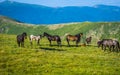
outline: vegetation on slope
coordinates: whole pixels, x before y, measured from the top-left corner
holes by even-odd
[[[11,34],[21,34],[23,32],[27,32],[29,36],[31,34],[37,35],[42,34],[44,33],[42,32],[48,32],[48,33],[53,35],[57,35],[61,36],[62,39],[64,39],[66,34],[72,34],[74,35],[78,33],[83,32],[84,36],[84,40],[87,37],[92,36],[94,40],[92,41],[95,42],[99,40],[99,39],[106,38],[116,39],[120,41],[120,22],[90,22],[74,23],[63,24],[51,25],[35,25],[22,23],[11,19],[6,17],[0,16],[0,33]]]

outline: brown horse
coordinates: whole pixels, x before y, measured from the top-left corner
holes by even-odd
[[[68,45],[69,46],[70,46],[69,41],[76,41],[76,46],[78,46],[79,41],[80,43],[81,36],[84,34],[82,33],[78,33],[80,34],[72,35],[67,35],[66,38]]]

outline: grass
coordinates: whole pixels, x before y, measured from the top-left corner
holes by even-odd
[[[16,40],[16,35],[12,35],[0,34],[0,75],[119,75],[120,71],[120,53],[112,52],[107,51],[105,52],[99,48],[96,47],[92,45],[93,46],[88,46],[84,47],[84,46],[75,47],[73,42],[69,42],[74,46],[72,47],[67,47],[67,45],[66,41],[62,41],[63,46],[62,47],[58,47],[56,46],[56,42],[52,42],[53,46],[49,46],[49,43],[47,39],[45,38],[42,39],[40,43],[42,44],[38,46],[37,46],[35,42],[32,43],[35,44],[31,47],[28,38],[25,42],[25,48],[17,47]]]

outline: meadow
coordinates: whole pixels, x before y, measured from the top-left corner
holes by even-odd
[[[72,46],[70,47],[67,46],[67,42],[64,40],[62,40],[62,47],[60,47],[56,46],[56,42],[52,42],[53,46],[49,46],[49,43],[47,39],[45,38],[41,39],[40,44],[41,45],[37,45],[34,41],[33,44],[33,46],[30,45],[29,38],[25,40],[25,48],[18,47],[16,41],[16,35],[0,34],[0,75],[119,75],[120,73],[120,51],[119,53],[115,52],[104,51],[99,48],[98,48],[96,44],[92,44],[91,46],[80,46],[81,43],[79,43],[79,47],[74,46],[75,43],[74,42],[70,42]]]

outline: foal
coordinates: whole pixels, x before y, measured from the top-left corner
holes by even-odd
[[[91,35],[90,37],[86,38],[87,45],[88,44],[90,44],[92,39]]]
[[[17,35],[17,43],[19,47],[22,46],[20,47],[24,47],[24,39],[27,39],[27,33],[25,32],[21,33],[23,34]]]

